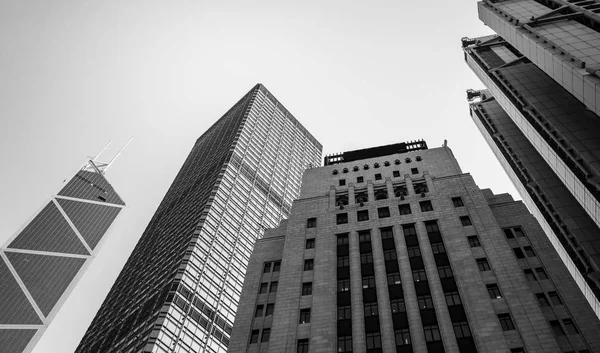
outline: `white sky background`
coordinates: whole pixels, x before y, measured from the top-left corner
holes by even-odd
[[[97,258],[34,351],[38,353],[72,353],[197,138],[256,83],[261,81],[324,146],[324,154],[424,138],[431,147],[439,147],[446,138],[464,171],[472,173],[479,186],[516,195],[515,190],[469,116],[465,89],[484,87],[465,65],[460,40],[464,36],[479,36],[493,33],[478,20],[475,0],[386,1],[215,1],[116,1],[0,1],[0,241],[2,245],[84,161],[86,156],[97,152],[110,140],[115,141],[105,156],[109,157],[133,135],[135,139],[106,176],[130,207],[121,214]]]

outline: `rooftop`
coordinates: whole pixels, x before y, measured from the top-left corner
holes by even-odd
[[[412,141],[399,143],[357,150],[331,154],[324,157],[324,164],[325,166],[347,162],[383,156],[408,152],[418,150],[424,150],[428,149],[426,142],[423,140]]]

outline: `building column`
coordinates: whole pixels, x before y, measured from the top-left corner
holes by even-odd
[[[427,352],[426,344],[416,294],[413,278],[406,245],[404,239],[404,235],[401,226],[397,225],[394,228],[394,239],[399,265],[406,310],[408,319],[413,351],[416,352]],[[409,177],[406,182],[410,181]]]
[[[366,353],[366,341],[364,326],[364,308],[362,290],[362,281],[358,233],[353,231],[348,234],[349,240],[350,279],[352,316],[352,335],[353,353]]]
[[[348,188],[348,199],[349,205],[354,205],[355,203],[355,188],[354,184],[350,184]]]
[[[428,171],[423,171],[423,175],[425,179],[429,193],[435,192],[435,186],[432,180],[432,178]]]
[[[367,183],[367,189],[368,197],[368,201],[371,202],[375,201],[374,193],[374,189],[373,184],[371,180],[368,180]]]
[[[391,309],[385,264],[384,256],[380,234],[373,234],[378,231],[374,229],[371,235],[371,241],[374,263],[375,280],[376,284],[377,300],[379,311],[379,317],[380,329],[382,340],[382,346],[383,352],[395,352],[396,348],[394,331],[391,313]]]
[[[415,194],[414,191],[412,179],[410,175],[405,173],[404,178],[406,185],[407,190],[407,194],[406,196]]]
[[[386,186],[389,200],[395,197],[394,192],[392,180],[388,177],[387,179],[386,177]]]

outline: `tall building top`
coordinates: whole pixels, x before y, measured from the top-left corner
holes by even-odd
[[[423,140],[412,141],[399,143],[351,151],[332,154],[324,157],[324,166],[372,158],[418,150],[425,150],[428,148],[426,142]]]

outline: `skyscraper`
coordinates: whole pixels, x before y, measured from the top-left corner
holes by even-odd
[[[529,0],[486,1],[478,3],[480,19],[499,35],[473,39],[463,38],[463,47],[467,63],[488,89],[482,92],[468,91],[469,100],[477,100],[471,106],[471,115],[520,192],[524,201],[538,220],[596,313],[600,318],[600,70],[600,26],[599,5],[597,1]]]
[[[109,228],[125,204],[104,176],[104,170],[108,165],[91,158],[80,171],[70,179],[65,184],[7,243],[0,251],[0,351],[14,353],[27,352],[31,351],[55,316],[79,278],[98,252],[99,246]]]
[[[256,239],[262,235],[264,229],[274,227],[289,214],[292,202],[298,195],[302,173],[307,168],[319,165],[322,146],[263,85],[257,84],[197,140],[191,152],[161,203],[78,347],[77,352],[226,352],[247,264]]]
[[[249,264],[231,339],[230,352],[298,353],[321,352],[428,352],[432,353],[455,352],[571,352],[586,353],[600,351],[600,323],[537,222],[521,202],[515,202],[509,194],[494,195],[489,189],[481,191],[470,175],[462,171],[448,146],[428,149],[422,140],[411,143],[391,145],[327,156],[325,166],[305,171],[300,197],[294,202],[290,217],[257,242]]]

